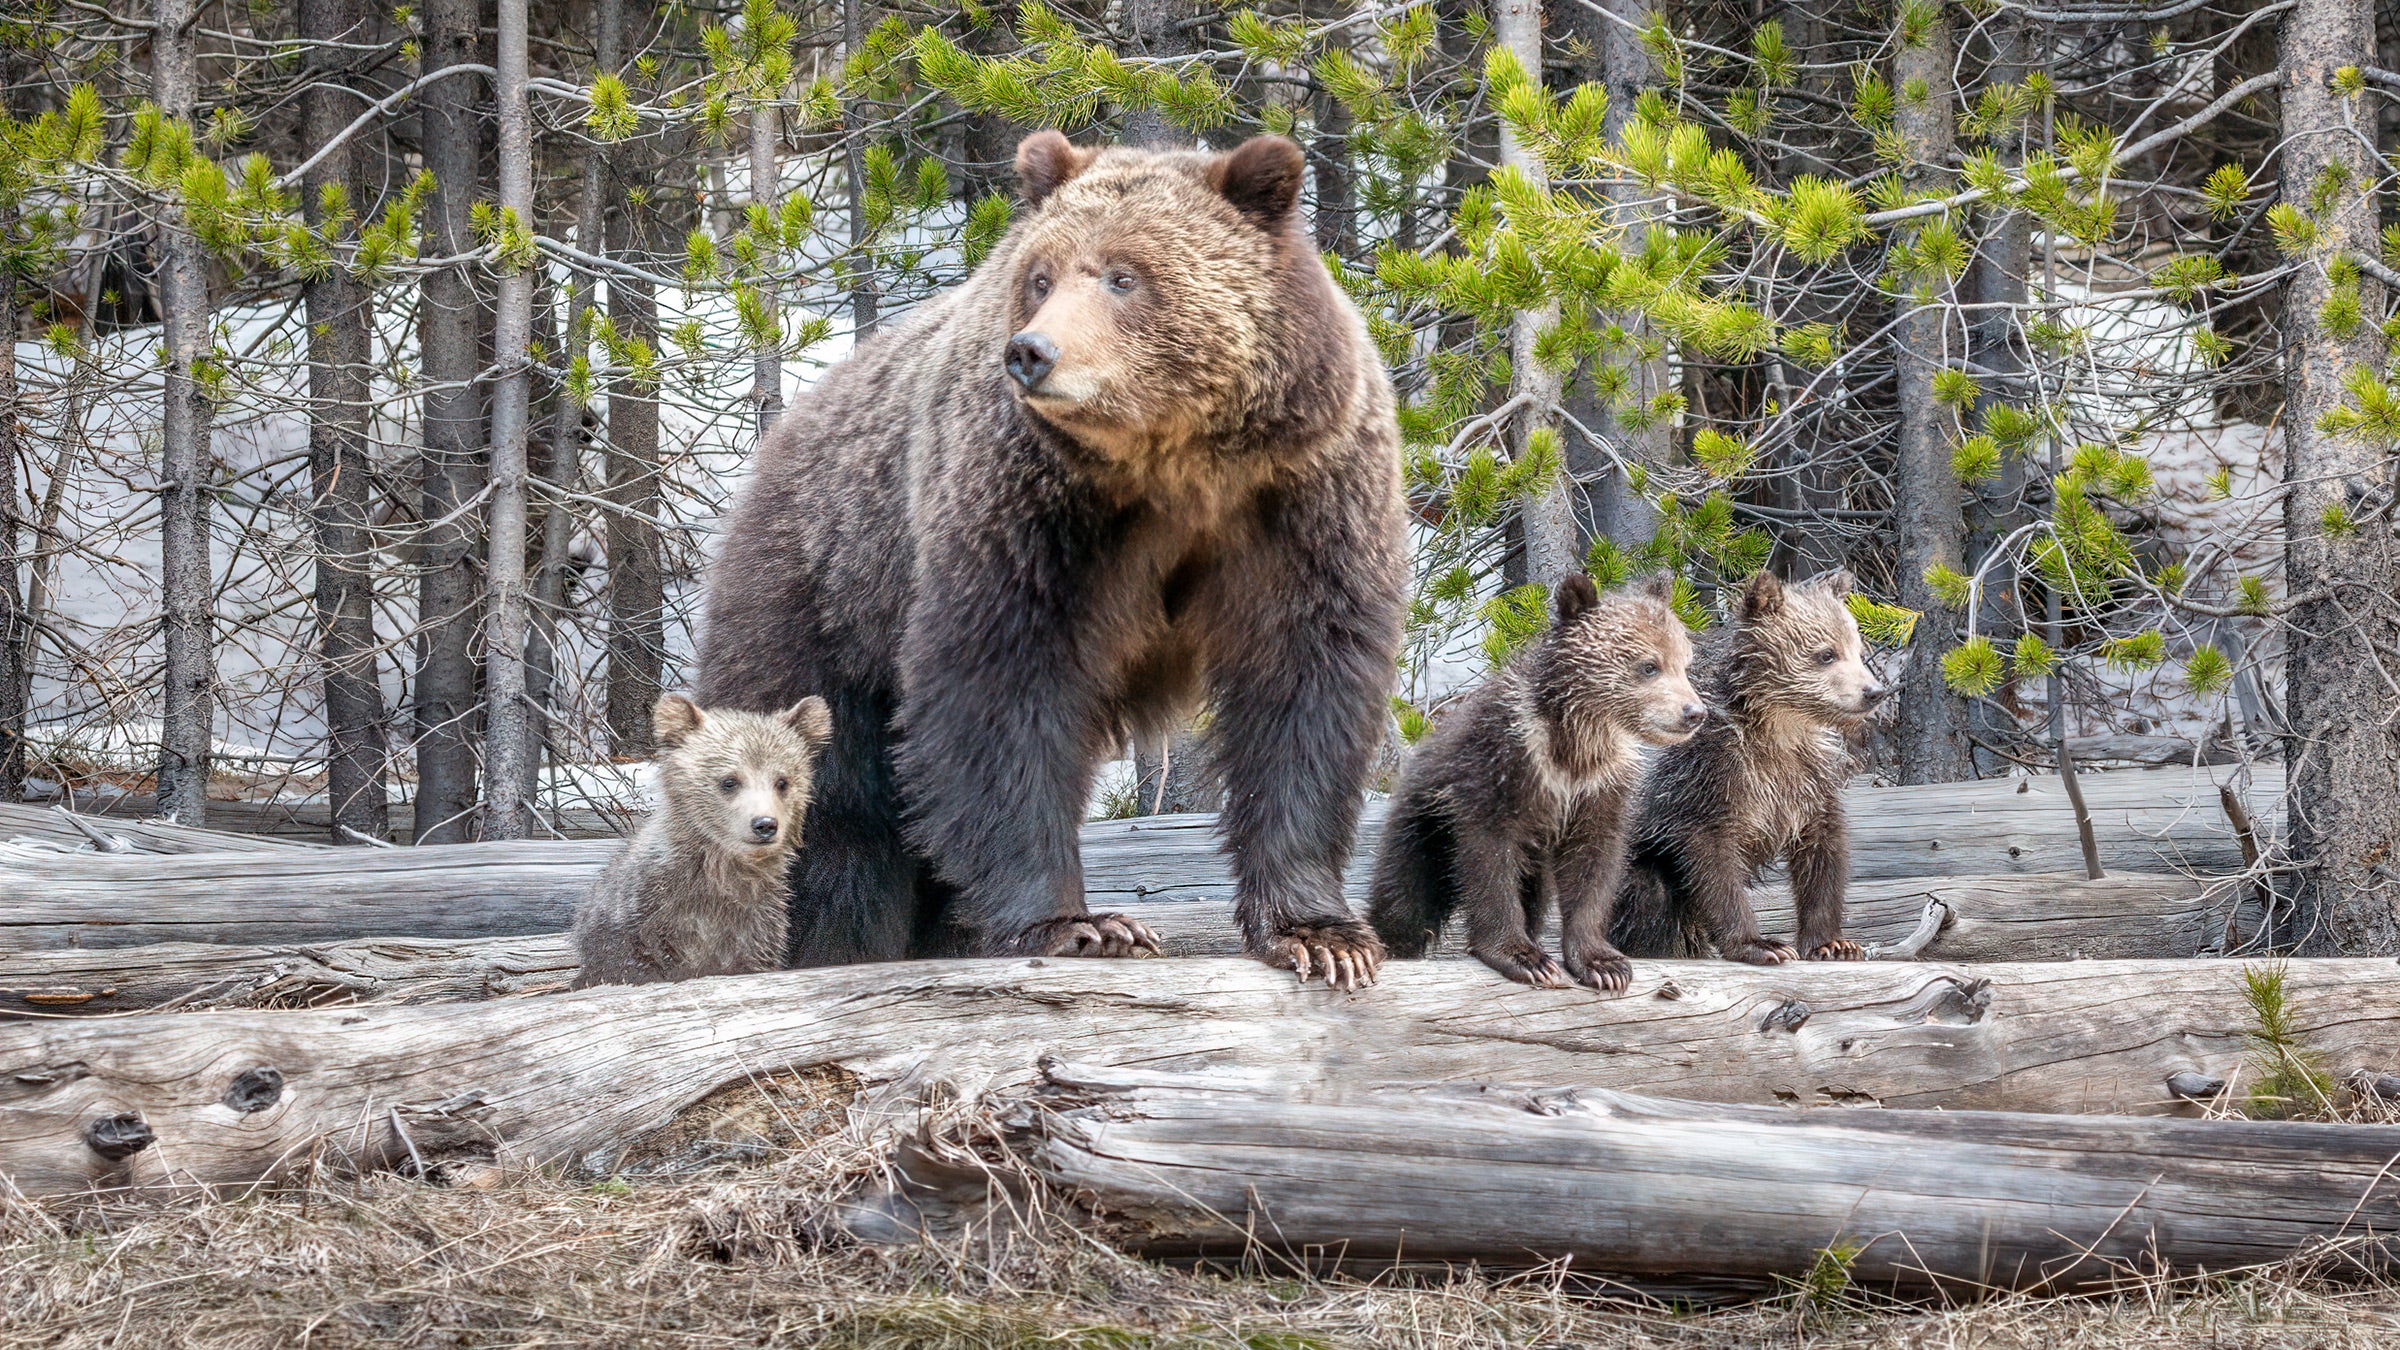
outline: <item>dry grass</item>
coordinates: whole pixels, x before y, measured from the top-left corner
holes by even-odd
[[[2384,1347],[2400,1342],[2400,1288],[2285,1269],[2206,1281],[2138,1281],[2106,1299],[2002,1298],[1956,1307],[1876,1305],[1833,1286],[1705,1311],[1680,1311],[1551,1273],[1497,1280],[1471,1272],[1375,1282],[1300,1277],[1263,1260],[1247,1273],[1182,1271],[1128,1257],[1059,1221],[1038,1217],[1009,1233],[878,1248],[831,1236],[838,1198],[878,1171],[884,1158],[845,1109],[852,1085],[824,1076],[769,1083],[752,1099],[722,1101],[647,1152],[658,1166],[712,1169],[585,1181],[472,1167],[431,1182],[387,1174],[197,1203],[162,1199],[64,1208],[0,1201],[0,1346],[118,1347],[463,1346],[699,1347],[773,1345],[944,1350],[1217,1346],[1301,1350],[1317,1347],[1912,1347]]]

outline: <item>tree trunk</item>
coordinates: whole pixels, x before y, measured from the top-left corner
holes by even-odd
[[[124,1185],[242,1185],[323,1164],[371,1167],[465,1153],[608,1170],[614,1153],[720,1088],[791,1070],[833,1064],[872,1084],[945,1080],[972,1090],[1028,1083],[1040,1057],[1070,1043],[1094,1062],[1145,1068],[1201,1061],[1215,1072],[1274,1072],[1297,1084],[1352,1089],[1400,1081],[1508,1081],[1624,1089],[1695,1099],[2157,1115],[2197,1110],[2166,1085],[2171,1074],[2236,1080],[2246,1073],[2253,1017],[2235,964],[2091,962],[1949,968],[1931,965],[1644,963],[1623,997],[1517,987],[1466,961],[1417,966],[1355,995],[1332,995],[1245,959],[1169,961],[977,960],[830,968],[454,1006],[36,1020],[0,1024],[0,1169],[29,1197]],[[2387,960],[2294,961],[2285,979],[2293,1033],[2335,1075],[2388,1064],[2400,1023],[2400,967]],[[94,1120],[112,1121],[115,1142],[154,1137],[157,1146],[103,1153],[86,1143]]]
[[[22,801],[27,758],[26,736],[30,704],[31,623],[29,590],[20,588],[19,465],[26,453],[20,429],[23,412],[15,358],[15,338],[19,323],[16,274],[14,268],[0,268],[0,339],[0,410],[0,809]],[[0,238],[16,237],[16,208],[12,205],[0,210]]]
[[[536,726],[528,703],[525,665],[529,601],[525,574],[528,485],[527,453],[531,392],[529,361],[535,272],[530,260],[515,261],[499,258],[498,302],[495,322],[488,519],[484,774],[481,832],[486,839],[522,839],[530,824],[530,803],[523,794],[539,768]],[[498,202],[504,246],[516,229],[530,236],[537,227],[533,189],[526,0],[499,0],[497,40]]]
[[[1561,313],[1554,297],[1536,308],[1515,312],[1510,323],[1511,397],[1524,403],[1514,420],[1513,454],[1524,457],[1538,436],[1555,440],[1559,430],[1560,375],[1537,358],[1537,343],[1544,332],[1556,327]],[[1527,579],[1548,588],[1582,569],[1583,554],[1569,482],[1562,473],[1551,478],[1522,502]],[[1536,88],[1545,88],[1542,0],[1493,0],[1490,11],[1495,43],[1512,54]],[[1538,156],[1522,143],[1504,118],[1500,128],[1500,163],[1541,188],[1548,184],[1548,173]]]
[[[1802,578],[1849,566],[1848,541],[1835,514],[1844,504],[1847,462],[1853,453],[1838,423],[1846,397],[1844,371],[1807,367],[1780,349],[1770,353],[1775,397],[1791,412],[1792,431],[1774,487],[1775,505],[1797,514],[1777,535],[1768,566],[1780,576]],[[1828,46],[1827,20],[1813,4],[1786,2],[1775,10],[1798,68],[1795,81],[1800,93],[1838,100],[1839,69]],[[1778,143],[1776,177],[1784,185],[1805,174],[1840,176],[1826,130],[1809,103],[1797,117],[1777,105],[1773,121]],[[1778,285],[1790,298],[1778,320],[1790,328],[1820,322],[1841,325],[1844,297],[1832,291],[1845,284],[1838,273],[1830,278],[1795,259],[1787,263],[1789,286]]]
[[[1949,280],[1935,278],[1930,298],[1921,298],[1904,289],[1898,300],[1905,314],[1896,328],[1893,352],[1898,387],[1899,423],[1895,477],[1898,587],[1902,604],[1920,613],[1900,677],[1897,741],[1899,779],[1910,784],[1950,782],[1974,776],[1965,729],[1965,703],[1946,688],[1940,662],[1957,641],[1956,621],[1924,576],[1934,566],[1961,567],[1964,529],[1958,482],[1950,464],[1950,414],[1934,397],[1933,376],[1944,367],[1950,334]],[[1953,51],[1948,19],[1936,16],[1917,45],[1902,40],[1894,61],[1893,86],[1900,91],[1894,123],[1909,156],[1903,172],[1914,187],[1933,188],[1949,181],[1946,171],[1955,141]],[[1923,98],[1911,100],[1904,91],[1920,84]]]
[[[1640,1280],[1789,1289],[1822,1280],[1827,1250],[1842,1250],[1845,1282],[1872,1289],[1943,1290],[1974,1298],[1995,1290],[2120,1289],[2128,1271],[2188,1274],[2270,1265],[2358,1231],[2386,1231],[2400,1221],[2400,1187],[2390,1183],[2391,1132],[2374,1126],[2225,1121],[2083,1119],[2001,1112],[1813,1111],[1679,1101],[1606,1090],[1423,1082],[1350,1090],[1295,1086],[1280,1075],[1093,1069],[1051,1061],[1047,1089],[1003,1119],[1009,1155],[1068,1203],[1110,1216],[1140,1215],[1130,1246],[1148,1257],[1252,1259],[1260,1242],[1305,1264],[1366,1272],[1398,1265],[1555,1266]],[[960,1144],[940,1139],[901,1154],[902,1177],[932,1188],[983,1172]]]
[[[58,851],[153,854],[205,852],[320,852],[325,846],[315,842],[273,838],[221,829],[196,829],[157,821],[81,814],[62,808],[0,803],[0,844],[45,843],[59,846]]]
[[[621,758],[645,757],[653,751],[652,710],[662,690],[664,659],[664,591],[660,533],[657,523],[661,502],[657,384],[634,373],[623,373],[611,385],[607,423],[607,499],[613,506],[606,519],[609,612],[606,716],[612,753]],[[608,279],[609,311],[622,340],[657,350],[660,325],[651,281],[619,272]],[[613,203],[611,255],[642,264],[652,244],[652,203],[621,199]],[[621,160],[614,177],[619,184],[635,181]]]
[[[748,114],[748,162],[752,202],[772,213],[778,209],[781,195],[778,155],[780,140],[779,114],[771,99],[782,91],[760,91]],[[781,348],[765,347],[755,353],[752,399],[756,410],[756,429],[761,444],[783,411]],[[779,299],[775,273],[781,269],[771,267],[768,275],[760,278],[759,295],[767,313],[775,322],[780,336]]]
[[[373,466],[368,443],[369,375],[372,359],[372,302],[368,288],[337,263],[303,284],[309,343],[310,448],[316,557],[315,603],[326,722],[329,829],[335,843],[390,839],[385,708],[377,667],[379,647],[374,628]],[[306,146],[329,144],[356,115],[358,99],[341,87],[341,76],[354,62],[331,43],[358,40],[366,11],[360,0],[302,0],[298,16],[302,40],[315,43],[305,59],[313,77],[300,94]],[[303,204],[312,228],[327,229],[323,195],[330,189],[341,193],[356,213],[367,209],[356,149],[346,145],[321,159],[302,182]]]
[[[1213,772],[1205,738],[1189,725],[1175,727],[1163,745],[1136,744],[1134,759],[1137,799],[1136,816],[1213,812],[1221,809],[1223,792]]]
[[[848,203],[850,291],[854,340],[863,341],[878,323],[879,295],[869,244],[870,232],[867,210],[864,159],[866,128],[854,110],[846,110],[843,142]],[[863,0],[842,0],[843,57],[860,50],[871,26],[863,12]]]
[[[2345,403],[2341,382],[2355,370],[2381,368],[2384,341],[2370,318],[2345,335],[2327,327],[2320,312],[2334,291],[2326,268],[2341,255],[2377,255],[2377,202],[2363,188],[2381,173],[2371,141],[2376,124],[2332,87],[2334,72],[2373,51],[2374,11],[2368,0],[2301,0],[2281,21],[2282,199],[2316,215],[2317,242],[2286,283],[2282,312],[2287,344],[2284,427],[2288,593],[2305,599],[2290,612],[2287,651],[2291,844],[2308,869],[2299,875],[2296,937],[2303,952],[2400,953],[2400,905],[2389,859],[2400,836],[2400,735],[2395,732],[2395,696],[2382,655],[2400,644],[2400,554],[2388,522],[2394,480],[2385,449],[2367,437],[2330,434],[2319,420]],[[2380,286],[2370,277],[2358,276],[2364,314],[2381,314]],[[2328,207],[2318,214],[2311,197],[2340,175]],[[2354,523],[2337,529],[2329,511]]]
[[[476,803],[477,670],[473,649],[477,618],[479,514],[472,504],[483,484],[484,442],[480,305],[465,261],[429,270],[422,281],[421,368],[424,383],[418,555],[417,667],[412,682],[416,774],[413,837],[416,844],[457,843],[472,836]],[[417,96],[424,161],[436,183],[425,210],[425,253],[439,258],[462,258],[476,249],[469,213],[479,189],[479,77],[462,75],[435,82]],[[428,0],[425,65],[433,70],[479,61],[476,0]]]
[[[1359,256],[1359,202],[1352,157],[1353,116],[1345,104],[1323,86],[1312,84],[1311,113],[1315,133],[1308,142],[1307,153],[1313,185],[1312,227],[1317,249],[1346,260]],[[1350,51],[1357,28],[1350,20],[1354,7],[1346,0],[1337,0],[1321,7],[1327,20],[1343,23],[1325,36],[1324,49],[1329,53]]]
[[[214,728],[213,609],[209,536],[210,423],[214,409],[199,374],[214,345],[207,257],[201,242],[176,211],[170,211],[159,229],[158,288],[166,351],[161,437],[161,572],[164,659],[161,749],[156,793],[159,812],[187,825],[204,825]],[[162,113],[197,129],[199,101],[196,43],[198,12],[193,0],[156,0],[152,38],[153,94]]]
[[[1189,32],[1181,25],[1194,15],[1194,0],[1125,0],[1124,19],[1131,40],[1128,54],[1157,59],[1182,57],[1194,50]],[[1195,134],[1169,120],[1161,110],[1150,108],[1124,108],[1120,138],[1124,145],[1163,149],[1190,149],[1198,142]]]
[[[211,878],[249,873],[216,860],[138,867],[121,862],[37,869],[30,881],[57,881],[66,905],[39,911],[0,891],[0,950],[6,950],[0,1012],[91,1015],[139,1010],[172,1001],[179,1009],[340,1002],[406,1003],[471,1000],[529,991],[528,971],[561,988],[575,973],[578,958],[564,924],[608,853],[579,844],[459,845],[436,856],[471,853],[480,870],[372,868],[372,885],[277,860],[230,898],[198,894]],[[1851,890],[1847,933],[1893,960],[2020,961],[2188,959],[2219,941],[2231,903],[2242,933],[2257,931],[2257,907],[2210,897],[2204,884],[2171,875],[2119,876],[2097,883],[2052,875],[1863,883]],[[1116,894],[1106,905],[1146,924],[1175,958],[1243,955],[1230,899],[1158,899]],[[1772,934],[1793,930],[1790,898],[1778,888],[1756,895],[1761,923]],[[1455,930],[1432,953],[1446,962],[1468,959]],[[463,930],[473,920],[486,936],[424,932],[429,926]],[[376,936],[405,925],[414,937]],[[410,916],[439,910],[436,923]]]

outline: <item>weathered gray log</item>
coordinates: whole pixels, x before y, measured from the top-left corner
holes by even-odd
[[[292,1007],[353,1003],[422,1003],[555,991],[573,978],[576,958],[564,933],[480,939],[373,938],[314,944],[236,945],[169,943],[135,947],[79,947],[13,952],[0,965],[0,1014],[119,1014],[166,1004],[187,1008]],[[1959,961],[2172,958],[2196,955],[2218,938],[2231,896],[2211,897],[2203,883],[2177,876],[2123,874],[2092,883],[2076,877],[1972,877],[1860,882],[1852,889],[1849,930],[1861,940],[1903,958]],[[1136,900],[1119,906],[1157,931],[1171,957],[1241,955],[1229,901]],[[1788,932],[1794,922],[1787,894],[1778,887],[1762,892],[1761,915],[1771,932]],[[1938,906],[1925,946],[1904,951],[1931,906]],[[1455,929],[1435,951],[1440,957],[1463,955]]]
[[[2400,1233],[2400,1185],[2392,1130],[2377,1126],[2073,1117],[2003,1112],[1811,1111],[1699,1103],[1600,1090],[1419,1083],[1364,1089],[1295,1088],[1273,1074],[1162,1074],[1052,1066],[1044,1102],[1012,1112],[1013,1151],[1041,1182],[1116,1223],[1127,1245],[1154,1257],[1237,1258],[1261,1244],[1311,1264],[1370,1270],[1400,1261],[1522,1268],[1559,1260],[1584,1273],[1768,1282],[1808,1275],[1829,1248],[1848,1253],[1850,1278],[1866,1287],[2076,1290],[2155,1272],[2223,1271],[2284,1260],[2330,1240]],[[939,1150],[903,1152],[904,1168],[941,1163]],[[2391,1248],[2359,1247],[2351,1258],[2389,1266]]]
[[[1465,961],[1391,967],[1382,985],[1344,996],[1244,960],[1047,960],[905,963],[780,973],[452,1006],[28,1020],[0,1024],[0,1172],[29,1194],[180,1181],[238,1184],[310,1164],[391,1165],[399,1157],[463,1151],[606,1168],[623,1149],[713,1092],[767,1074],[835,1064],[870,1084],[946,1080],[967,1096],[1028,1081],[1041,1054],[1155,1070],[1270,1069],[1297,1083],[1512,1080],[1624,1089],[1695,1099],[2158,1114],[2196,1111],[2165,1086],[2176,1072],[2246,1081],[2250,1021],[2239,964],[2213,961],[1745,966],[1722,963],[1643,963],[1622,997],[1516,987]],[[2284,985],[2293,1034],[2335,1075],[2400,1068],[2400,962],[2382,959],[2292,961]],[[157,1145],[114,1157],[86,1140],[95,1120],[139,1122]],[[262,1103],[266,1073],[289,1089]]]
[[[387,933],[450,939],[544,933],[566,928],[577,896],[616,845],[611,840],[462,845],[422,850],[290,850],[272,857],[201,855],[172,858],[12,852],[0,870],[0,950],[137,945],[176,941],[246,944],[320,943]],[[1902,789],[1858,788],[1850,796],[1856,875],[1865,881],[1977,873],[2029,877],[2081,866],[2072,818],[2052,779],[1988,783]],[[2170,865],[2237,871],[2241,855],[2212,788],[2186,770],[2090,775],[2089,794],[2111,870],[2166,872]],[[1094,908],[1119,908],[1142,899],[1231,901],[1232,883],[1210,816],[1170,816],[1094,823],[1083,831],[1087,891]],[[2209,938],[2157,948],[2145,928],[2129,927],[2125,945],[2101,946],[2086,927],[2063,950],[2095,955],[2184,955],[2201,949]],[[1353,900],[1360,900],[1382,814],[1378,804],[1369,810],[1350,872]],[[2262,767],[2256,800],[2264,804],[2279,789],[2280,779]]]
[[[73,812],[57,806],[45,807],[0,802],[0,843],[26,841],[78,851],[160,854],[207,852],[284,852],[308,850],[314,846],[297,841],[178,825],[162,821],[104,816]]]

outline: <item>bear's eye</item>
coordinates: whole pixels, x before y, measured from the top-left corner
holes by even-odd
[[[775,790],[779,795],[787,793],[790,785],[787,777],[778,777],[775,781]]]
[[[1652,660],[1646,660],[1641,664],[1639,673],[1644,678],[1649,678],[1657,676],[1661,669],[1659,662]]]
[[[1106,284],[1111,291],[1121,294],[1128,293],[1134,289],[1138,280],[1130,270],[1118,269],[1108,273],[1105,279]]]
[[[1834,663],[1838,658],[1836,651],[1832,649],[1822,649],[1816,655],[1816,662],[1822,666],[1828,666]]]
[[[1029,280],[1029,287],[1033,295],[1038,299],[1046,297],[1050,292],[1052,284],[1049,278],[1042,274],[1035,274]]]
[[[724,777],[719,781],[718,786],[721,792],[728,794],[735,792],[739,786],[739,778],[729,775]]]

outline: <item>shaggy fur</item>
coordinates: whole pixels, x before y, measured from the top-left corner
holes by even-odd
[[[800,842],[816,753],[831,735],[827,706],[812,695],[777,715],[702,709],[680,695],[668,694],[654,708],[661,802],[639,833],[613,858],[579,908],[573,928],[582,965],[575,986],[646,983],[778,969],[786,946],[785,870]]]
[[[1692,955],[1710,945],[1726,958],[1762,965],[1790,961],[1796,949],[1761,935],[1746,889],[1769,862],[1786,860],[1797,907],[1799,952],[1815,960],[1860,960],[1863,950],[1841,932],[1849,866],[1846,827],[1840,793],[1851,763],[1841,732],[1864,718],[1888,693],[1867,668],[1859,629],[1845,602],[1852,578],[1837,571],[1788,588],[1770,573],[1755,575],[1737,602],[1735,620],[1708,664],[1707,689],[1721,715],[1692,739],[1659,757],[1635,824],[1632,856],[1616,909],[1613,939],[1634,956]]]
[[[1360,319],[1325,271],[1294,210],[1304,165],[1291,142],[1260,137],[1227,154],[1080,149],[1048,131],[1023,142],[1017,159],[1029,210],[964,285],[919,307],[828,373],[775,427],[732,514],[710,587],[698,682],[709,703],[763,710],[823,690],[837,727],[819,776],[810,847],[792,867],[792,961],[808,965],[970,952],[1130,956],[1156,946],[1137,922],[1086,912],[1077,838],[1095,768],[1135,734],[1153,734],[1206,698],[1246,950],[1273,964],[1354,984],[1371,978],[1381,948],[1342,900],[1342,875],[1368,770],[1380,739],[1403,613],[1405,546],[1392,395]],[[1011,378],[1017,339],[1042,341],[1054,359],[1038,383]]]
[[[1570,576],[1557,591],[1557,620],[1540,643],[1475,689],[1412,755],[1383,837],[1371,887],[1371,920],[1391,953],[1419,957],[1457,904],[1465,905],[1469,950],[1494,969],[1520,983],[1562,988],[1570,977],[1604,991],[1626,988],[1632,967],[1608,939],[1610,912],[1624,861],[1626,811],[1641,772],[1640,746],[1680,743],[1707,715],[1686,673],[1693,650],[1683,624],[1668,606],[1672,580],[1662,574],[1634,590],[1600,598],[1587,577]],[[1535,942],[1546,890],[1556,893],[1564,968]]]

